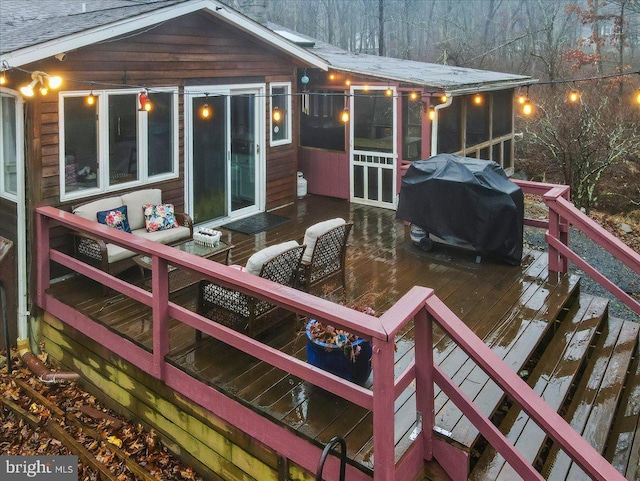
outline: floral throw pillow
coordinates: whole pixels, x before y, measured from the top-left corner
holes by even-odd
[[[154,232],[178,227],[178,223],[175,217],[173,204],[143,204],[145,223],[147,232]]]
[[[125,231],[126,232],[131,233],[131,231],[127,216],[127,206],[125,205],[115,209],[97,212],[97,221],[110,227]]]

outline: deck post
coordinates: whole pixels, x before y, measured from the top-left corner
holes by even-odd
[[[152,308],[153,330],[153,365],[154,375],[159,379],[164,380],[165,376],[164,367],[165,357],[169,350],[169,331],[168,322],[169,316],[168,311],[169,305],[168,264],[167,260],[153,255],[152,262],[152,291],[153,295]]]
[[[50,286],[50,241],[49,234],[50,223],[49,218],[40,214],[36,214],[36,242],[37,282],[37,303],[41,308],[46,309],[46,299],[45,292]]]
[[[431,460],[433,456],[433,430],[435,421],[434,406],[433,354],[433,337],[432,330],[433,324],[431,316],[427,314],[426,308],[422,308],[414,317],[415,361],[416,396],[416,406],[417,414],[421,419],[422,427],[423,455],[425,460]]]
[[[390,481],[395,479],[394,406],[394,347],[393,338],[390,342],[373,337],[372,358],[374,375],[373,380],[373,432],[374,454],[374,472],[373,477],[374,481],[384,480]]]
[[[549,211],[549,228],[548,235],[557,239],[564,245],[569,245],[569,225],[566,219],[562,218],[554,207],[557,198],[562,197],[569,200],[569,191],[568,187],[563,186],[561,187],[553,188],[544,195],[544,199]],[[568,258],[560,253],[556,248],[549,244],[548,250],[549,254],[548,265],[549,271],[554,272],[566,273],[568,270]]]

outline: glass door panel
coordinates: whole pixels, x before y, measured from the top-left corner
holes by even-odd
[[[227,216],[228,211],[227,196],[227,123],[226,96],[203,96],[192,98],[192,171],[193,209],[194,223],[198,224]],[[211,111],[208,117],[202,117],[202,110],[206,103]]]
[[[243,94],[230,97],[231,153],[230,180],[230,200],[231,212],[236,212],[256,205],[256,138],[255,95]]]

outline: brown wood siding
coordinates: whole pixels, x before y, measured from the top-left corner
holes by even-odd
[[[114,89],[121,85],[126,89],[134,86],[182,88],[189,85],[232,83],[267,83],[271,81],[290,81],[295,89],[295,61],[281,52],[218,20],[205,13],[195,13],[168,21],[156,27],[124,36],[119,39],[85,47],[69,52],[64,63],[51,59],[23,66],[26,71],[41,70],[53,75],[60,75],[65,81],[61,91]],[[26,102],[27,122],[26,132],[27,138],[28,192],[32,218],[34,205],[52,205],[68,211],[75,205],[102,197],[119,194],[125,191],[110,192],[66,202],[60,202],[59,169],[59,97],[57,92],[50,92],[44,99],[38,94]],[[266,206],[270,209],[292,202],[295,198],[296,140],[290,145],[266,150]],[[163,200],[176,204],[176,210],[183,211],[185,191],[184,138],[184,102],[181,94],[179,100],[179,178],[148,185],[163,189]],[[71,251],[69,238],[52,232],[52,246],[67,252]]]
[[[2,326],[0,330],[0,349],[5,349],[6,343],[4,325],[2,323],[7,322],[9,327],[9,339],[12,345],[15,345],[15,341],[17,337],[17,306],[18,302],[17,295],[17,206],[15,202],[0,197],[0,237],[7,239],[13,243],[13,247],[11,251],[5,255],[0,274],[0,285],[2,285],[5,291],[6,307],[0,299],[0,313],[6,312],[8,318],[4,319],[0,316]]]

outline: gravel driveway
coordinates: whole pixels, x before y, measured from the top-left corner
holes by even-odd
[[[585,236],[578,230],[571,227],[570,234],[570,247],[590,264],[627,293],[640,295],[640,276],[613,257]],[[611,316],[633,321],[640,322],[640,317],[628,308],[602,287],[570,262],[569,268],[570,272],[581,276],[581,292],[606,298],[610,300],[609,311]],[[544,230],[525,226],[524,231],[524,244],[532,248],[547,251],[547,245],[544,239]]]

